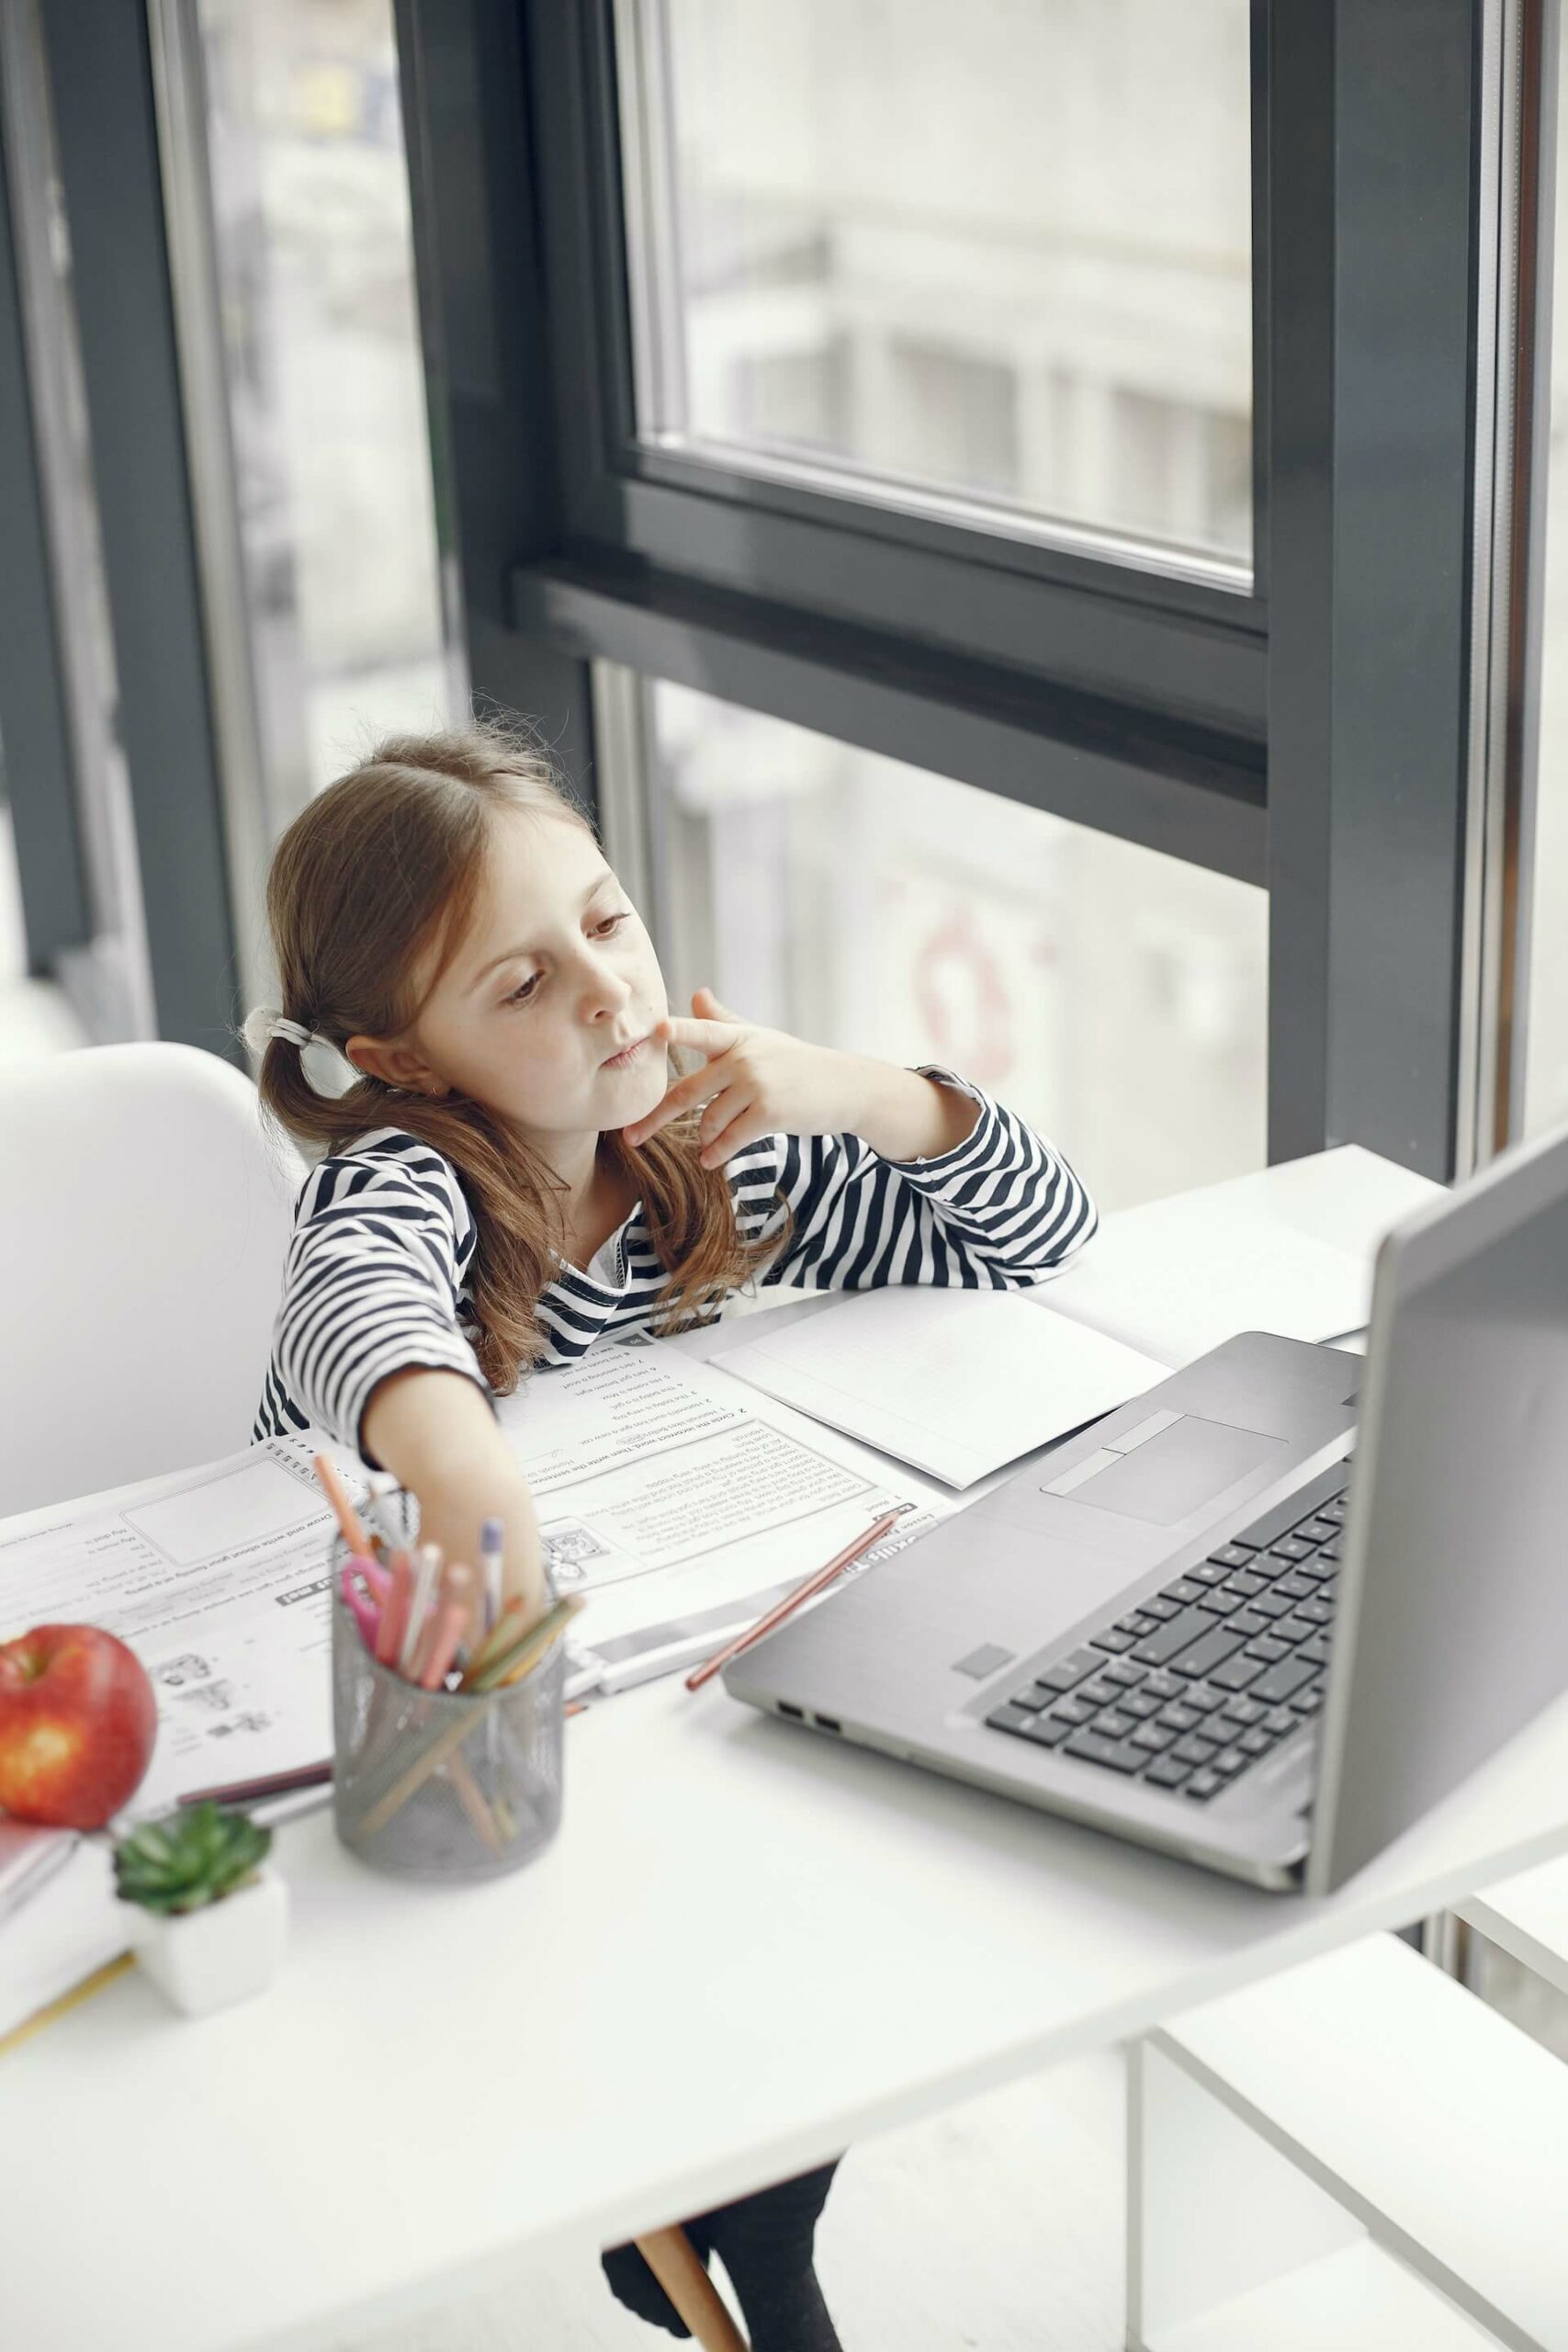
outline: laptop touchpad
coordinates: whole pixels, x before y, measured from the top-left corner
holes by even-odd
[[[1071,1500],[1157,1524],[1179,1521],[1192,1515],[1261,1468],[1277,1464],[1281,1471],[1289,1466],[1291,1449],[1285,1441],[1190,1415],[1182,1417],[1130,1453],[1114,1456],[1092,1476],[1072,1486]]]

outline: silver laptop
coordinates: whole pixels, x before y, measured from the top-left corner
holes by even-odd
[[[775,1714],[1270,1887],[1326,1892],[1358,1870],[1568,1685],[1568,1135],[1517,1150],[1391,1233],[1379,1249],[1367,1356],[1252,1332],[1232,1340],[1050,1453],[1029,1462],[987,1496],[758,1645],[725,1670],[731,1693]]]

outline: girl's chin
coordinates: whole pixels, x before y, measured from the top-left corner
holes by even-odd
[[[608,1102],[613,1104],[613,1124],[620,1127],[648,1114],[662,1101],[668,1086],[668,1075],[661,1057],[657,1062],[651,1054],[636,1056],[631,1063],[621,1068],[602,1068],[599,1073],[600,1087]]]

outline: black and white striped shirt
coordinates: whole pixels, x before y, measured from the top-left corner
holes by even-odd
[[[1089,1240],[1097,1221],[1091,1201],[1066,1160],[979,1089],[934,1067],[924,1073],[968,1094],[980,1107],[974,1131],[948,1154],[906,1164],[884,1159],[856,1135],[762,1136],[738,1153],[726,1169],[739,1231],[748,1240],[781,1231],[786,1203],[794,1219],[787,1245],[761,1277],[761,1283],[860,1290],[902,1283],[1005,1289],[1027,1285]],[[317,1427],[359,1452],[361,1418],[378,1381],[414,1364],[461,1372],[491,1394],[476,1360],[469,1281],[478,1228],[455,1168],[443,1153],[406,1132],[389,1126],[370,1133],[318,1163],[299,1193],[271,1359],[252,1440]],[[640,1203],[585,1272],[568,1264],[540,1296],[535,1313],[548,1349],[539,1369],[572,1363],[599,1340],[647,1332],[664,1283]]]

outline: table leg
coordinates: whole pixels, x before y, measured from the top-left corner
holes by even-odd
[[[1191,2326],[1211,2312],[1366,2235],[1360,2223],[1162,2052],[1142,2040],[1128,2049],[1127,2352],[1155,2352],[1167,2336]]]
[[[745,2342],[683,2229],[677,2225],[649,2233],[637,2239],[637,2246],[702,2352],[749,2352]]]

